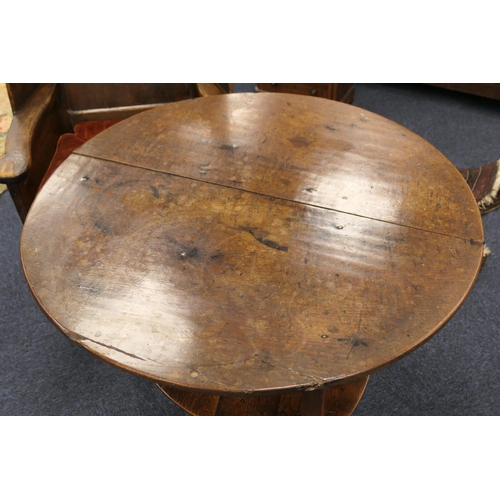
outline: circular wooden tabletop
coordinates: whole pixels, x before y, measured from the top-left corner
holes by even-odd
[[[30,211],[22,234],[21,257],[28,284],[44,312],[67,336],[107,361],[167,386],[210,394],[276,394],[328,386],[365,376],[412,351],[439,330],[455,313],[471,289],[480,269],[484,241],[480,215],[472,194],[456,168],[428,142],[396,123],[354,106],[318,98],[281,94],[230,94],[172,103],[134,116],[101,133],[70,156],[42,188]]]

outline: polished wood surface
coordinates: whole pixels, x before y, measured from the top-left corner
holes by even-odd
[[[478,211],[469,188],[447,159],[422,138],[395,123],[367,111],[348,105],[308,97],[277,94],[233,94],[222,99],[210,97],[197,101],[195,107],[188,101],[150,111],[145,119],[142,114],[121,123],[87,143],[79,150],[81,154],[218,185],[261,194],[402,225],[482,241],[482,225],[478,223]],[[455,195],[450,193],[450,184],[455,191]]]
[[[21,256],[28,284],[44,312],[66,335],[105,360],[171,388],[221,396],[282,396],[298,390],[322,389],[358,380],[407,354],[431,337],[451,318],[470,291],[479,271],[483,249],[483,233],[480,215],[471,192],[454,166],[430,144],[401,126],[359,108],[332,101],[282,94],[231,94],[169,104],[135,116],[112,127],[85,144],[60,167],[39,192],[26,221],[21,242]]]

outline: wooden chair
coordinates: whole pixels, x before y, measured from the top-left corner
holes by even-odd
[[[54,156],[59,149],[61,137],[74,134],[74,138],[69,137],[69,147],[67,140],[62,152],[69,154],[68,147],[76,148],[80,141],[85,141],[111,124],[140,112],[165,103],[204,96],[232,92],[232,84],[192,84],[188,83],[126,84],[78,84],[46,83],[20,84],[12,83],[6,85],[14,116],[7,138],[4,156],[0,158],[0,182],[7,185],[18,212],[23,222],[41,184],[55,164]]]

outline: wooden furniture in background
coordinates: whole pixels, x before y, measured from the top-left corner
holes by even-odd
[[[257,86],[257,91],[276,92],[297,94],[321,97],[347,103],[352,103],[354,96],[354,84],[344,83],[259,83]]]
[[[7,184],[17,210],[23,221],[45,175],[56,150],[56,146],[61,135],[72,131],[76,124],[97,121],[121,120],[137,113],[167,103],[202,96],[201,87],[214,85],[218,87],[212,93],[231,92],[231,84],[196,84],[184,83],[132,84],[24,84],[9,83],[7,87],[13,111],[14,117],[7,139],[5,156],[0,158],[0,182]]]
[[[369,374],[401,358],[430,338],[453,316],[471,289],[480,269],[484,242],[481,218],[472,193],[455,167],[427,141],[389,120],[350,105],[299,95],[272,93],[222,95],[172,103],[133,116],[105,130],[72,154],[43,186],[30,211],[22,234],[21,257],[29,288],[48,317],[68,337],[110,363],[158,382],[166,394],[194,414],[350,414],[361,396]]]
[[[496,83],[433,83],[428,85],[444,88],[450,90],[471,94],[483,97],[492,98],[490,99],[500,100],[500,84]]]

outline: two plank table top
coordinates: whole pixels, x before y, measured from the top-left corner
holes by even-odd
[[[193,414],[350,414],[361,396],[369,374],[403,357],[432,336],[453,316],[473,286],[480,269],[484,240],[481,217],[471,192],[454,165],[425,140],[396,123],[356,107],[324,99],[295,95],[258,93],[221,95],[167,104],[126,119],[95,137],[71,155],[43,186],[30,211],[22,233],[21,258],[29,287],[44,312],[68,337],[114,365],[156,381],[169,396]]]

